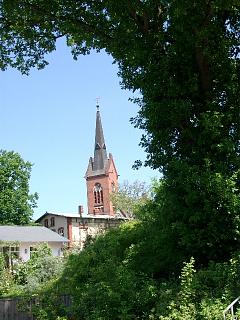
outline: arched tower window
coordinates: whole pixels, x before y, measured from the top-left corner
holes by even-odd
[[[94,198],[95,204],[102,204],[103,202],[103,191],[100,183],[96,183],[94,187]]]

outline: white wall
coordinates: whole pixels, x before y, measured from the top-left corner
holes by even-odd
[[[113,228],[118,227],[121,222],[120,220],[110,219],[97,219],[93,218],[75,217],[71,217],[71,226],[72,240],[70,244],[72,246],[80,247],[82,249],[88,235],[94,237],[98,234],[103,232],[109,228]],[[45,217],[40,220],[40,224],[44,225],[44,220],[48,218],[49,229],[57,232],[60,227],[64,227],[64,236],[69,239],[67,221],[67,217],[63,216],[60,216],[48,213]],[[55,217],[55,226],[53,227],[50,226],[51,217]]]
[[[70,219],[72,220],[72,240],[75,245],[79,245],[80,241],[80,231],[79,226],[80,222],[80,218],[74,218]]]
[[[67,222],[67,218],[63,216],[60,216],[49,214],[40,220],[40,222],[44,227],[44,220],[47,219],[48,219],[48,227],[49,229],[58,233],[58,229],[63,227],[64,229],[64,237],[68,238]],[[51,218],[54,217],[55,221],[55,225],[53,226],[51,226]]]
[[[19,248],[20,254],[20,258],[24,261],[26,261],[30,259],[30,247],[33,247],[38,245],[40,243],[32,242],[21,242]],[[62,255],[62,250],[60,249],[64,248],[65,244],[60,242],[49,242],[46,244],[48,244],[52,251],[53,256],[58,256]]]

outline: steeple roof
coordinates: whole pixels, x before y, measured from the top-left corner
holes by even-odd
[[[99,108],[97,105],[96,121],[95,138],[94,153],[94,157],[90,157],[88,167],[85,176],[87,185],[88,207],[88,214],[96,216],[106,215],[115,216],[115,211],[110,198],[110,194],[114,188],[118,186],[118,176],[113,159],[111,154],[107,155],[107,153],[103,131],[100,114]]]
[[[103,131],[100,114],[99,107],[98,105],[97,107],[96,121],[95,138],[94,158],[93,161],[93,171],[104,169],[106,159],[107,160],[108,159],[107,154],[106,148]]]

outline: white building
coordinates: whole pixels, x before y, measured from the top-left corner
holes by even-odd
[[[47,243],[51,249],[53,256],[61,256],[63,248],[68,244],[69,240],[66,238],[54,232],[49,229],[42,226],[14,226],[0,225],[0,252],[11,255],[17,259],[21,259],[22,261],[26,261],[31,257],[31,253],[38,244],[43,243]]]

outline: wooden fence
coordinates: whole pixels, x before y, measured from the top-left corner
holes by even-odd
[[[34,320],[34,318],[30,311],[28,314],[26,311],[21,311],[21,302],[22,302],[21,298],[2,298],[4,299],[0,299],[0,320]],[[59,303],[68,308],[72,305],[72,300],[70,296],[66,295],[63,295],[59,297]],[[29,303],[29,310],[31,310],[31,305],[38,304],[41,302],[36,297],[30,300]]]
[[[18,298],[11,298],[13,299],[7,298],[3,298],[5,299],[0,299],[0,320],[34,320],[33,316],[31,314],[24,312],[22,312],[20,311],[18,306],[21,300]]]

